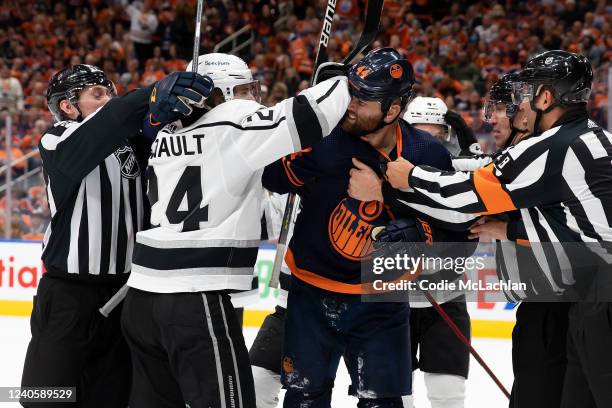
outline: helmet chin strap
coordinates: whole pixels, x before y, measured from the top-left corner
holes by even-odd
[[[541,133],[540,128],[540,123],[543,115],[548,113],[558,105],[553,102],[548,108],[543,110],[535,107],[535,103],[536,105],[535,99],[537,98],[537,94],[530,102],[530,107],[532,111],[536,112],[536,118],[534,124],[534,130],[533,134],[538,135]]]
[[[82,122],[84,120],[84,116],[82,112],[78,106],[78,104],[74,106],[77,110],[79,114],[76,119],[77,122]]]
[[[82,122],[84,120],[84,116],[80,108],[78,103],[80,92],[81,91],[78,91],[77,96],[72,95],[68,95],[66,99],[69,104],[73,107],[75,108],[78,113],[78,116],[74,119],[78,122]],[[61,112],[61,107],[60,110]]]
[[[78,103],[73,103],[69,101],[70,105],[74,107],[78,113],[78,115],[74,120],[78,122],[82,122],[84,120],[84,116],[81,110],[78,105]],[[60,119],[63,120],[73,120],[64,112],[60,109],[61,116]]]
[[[510,136],[508,140],[510,141],[515,137],[517,133],[528,133],[529,130],[526,128],[519,128],[514,125],[514,119],[516,115],[512,117],[511,117],[509,121],[509,125],[511,130],[511,132]]]
[[[505,149],[509,147],[513,144],[513,141],[518,132],[517,131],[511,124],[511,132],[509,136],[505,142],[502,148],[503,149]]]
[[[381,102],[381,110],[383,114],[381,119],[375,128],[371,131],[369,133],[375,132],[383,128],[388,125],[393,124],[400,116],[402,111],[405,106],[403,99],[400,103],[400,110],[395,118],[388,123],[384,122],[384,118],[386,117],[389,110],[393,102],[389,100],[385,100]]]

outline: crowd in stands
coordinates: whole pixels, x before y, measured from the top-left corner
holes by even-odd
[[[196,0],[67,0],[4,0],[0,5],[0,111],[0,185],[6,179],[6,128],[4,118],[9,108],[13,117],[11,158],[29,157],[13,168],[11,176],[17,177],[39,166],[36,147],[41,135],[54,122],[46,107],[45,94],[48,79],[67,64],[84,63],[98,65],[110,76],[120,93],[155,82],[170,72],[183,69],[191,58],[196,6]],[[482,105],[488,87],[504,73],[517,69],[530,57],[547,49],[563,49],[584,54],[591,60],[595,70],[595,81],[589,109],[597,122],[606,127],[607,79],[612,47],[612,6],[605,0],[536,0],[477,1],[387,0],[381,21],[381,30],[374,46],[388,45],[401,50],[413,64],[418,82],[415,88],[419,95],[442,97],[450,108],[459,111],[482,139],[486,149],[492,149],[488,125],[483,122]],[[327,0],[206,0],[200,53],[211,52],[217,44],[248,24],[254,32],[253,43],[239,52],[261,83],[264,104],[268,106],[307,88]],[[48,212],[41,176],[37,175],[13,193],[13,230],[16,237],[41,238]],[[360,19],[366,0],[338,0],[332,35],[327,49],[330,60],[339,61],[348,53],[363,28]],[[0,229],[3,223],[6,199],[0,191]]]

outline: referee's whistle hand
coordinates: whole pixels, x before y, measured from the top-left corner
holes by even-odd
[[[398,189],[405,189],[409,188],[409,177],[411,170],[415,167],[413,164],[402,157],[398,157],[396,160],[387,164],[387,168],[386,177],[393,188]]]

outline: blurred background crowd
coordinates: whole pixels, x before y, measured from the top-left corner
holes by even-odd
[[[0,231],[5,231],[7,206],[5,181],[9,171],[13,181],[10,207],[12,237],[42,239],[49,212],[43,187],[37,144],[41,136],[54,120],[46,108],[45,93],[48,78],[68,64],[86,63],[100,66],[115,83],[119,93],[151,84],[170,72],[184,69],[192,54],[196,0],[151,0],[139,1],[117,0],[5,0],[0,3],[0,141]],[[485,150],[491,151],[494,145],[488,134],[490,129],[483,120],[482,107],[487,90],[502,74],[519,68],[529,58],[547,49],[563,49],[586,55],[593,64],[595,77],[589,109],[594,120],[607,128],[608,80],[612,47],[612,5],[604,0],[512,0],[500,1],[386,0],[381,23],[381,31],[374,46],[392,46],[404,53],[414,66],[417,79],[416,92],[420,95],[441,97],[450,108],[461,113],[476,132]],[[207,0],[204,7],[201,52],[234,52],[245,59],[262,86],[263,102],[268,106],[295,94],[308,85],[327,0]],[[339,62],[348,52],[362,31],[361,16],[366,0],[337,0],[337,8],[328,53],[330,60]],[[12,121],[10,155],[16,164],[7,168],[6,119],[9,109]]]

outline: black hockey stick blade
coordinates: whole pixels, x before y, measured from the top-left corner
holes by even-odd
[[[363,31],[357,43],[349,53],[342,63],[346,64],[350,64],[353,59],[360,53],[364,51],[375,39],[378,34],[381,15],[384,4],[384,0],[369,0],[367,6],[366,17]]]

